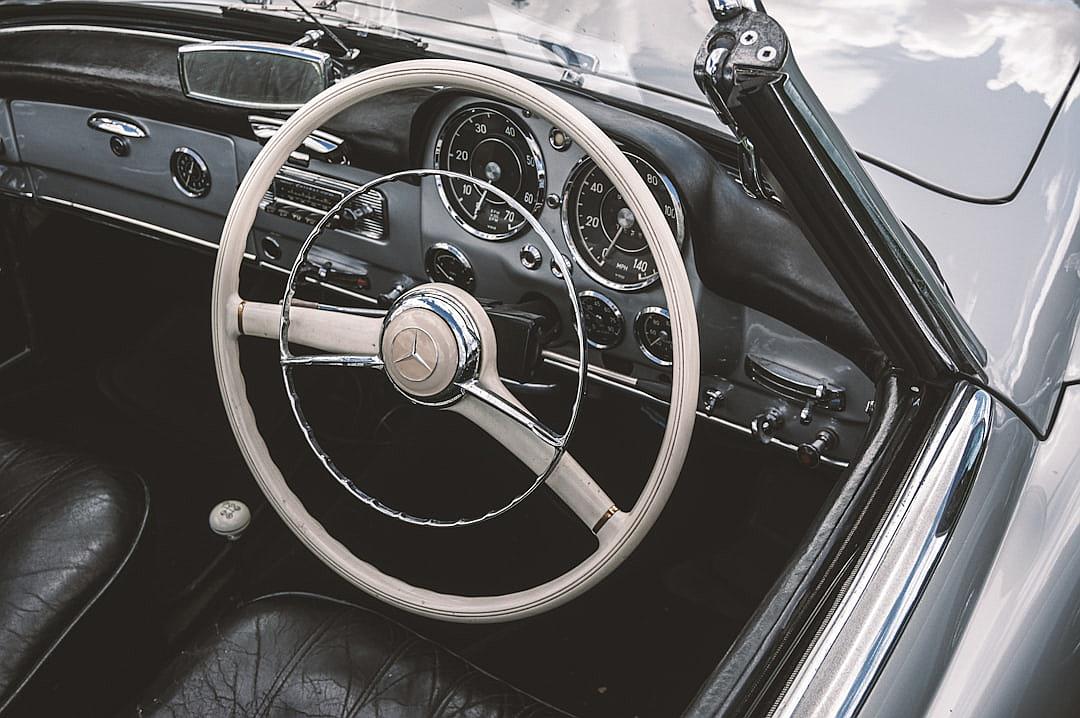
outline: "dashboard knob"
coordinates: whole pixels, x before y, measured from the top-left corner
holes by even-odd
[[[769,409],[765,412],[756,416],[751,423],[751,431],[753,436],[763,444],[768,444],[774,439],[776,430],[783,426],[784,422],[784,418],[781,411],[774,407]]]
[[[529,270],[535,271],[541,267],[543,263],[543,257],[539,249],[534,245],[530,243],[523,246],[519,253],[519,258],[522,266]]]
[[[830,428],[823,428],[812,442],[804,443],[797,448],[796,458],[800,464],[809,468],[816,467],[820,462],[822,454],[836,446],[839,440],[835,431]]]
[[[704,393],[705,397],[703,407],[706,413],[711,415],[719,404],[723,402],[726,397],[725,391],[717,387],[706,389]]]

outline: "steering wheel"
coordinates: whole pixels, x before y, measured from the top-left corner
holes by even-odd
[[[233,432],[248,465],[269,502],[297,537],[324,563],[358,588],[393,606],[431,618],[462,622],[494,622],[514,620],[545,612],[588,591],[628,557],[649,531],[669,498],[683,466],[695,420],[699,377],[698,331],[692,295],[678,244],[650,190],[614,142],[578,110],[539,85],[507,72],[476,63],[446,60],[416,60],[385,65],[353,76],[320,93],[292,115],[259,154],[239,187],[225,223],[217,258],[212,293],[212,338],[219,385]],[[513,396],[497,374],[495,332],[482,306],[468,292],[448,284],[423,284],[401,295],[383,316],[369,316],[339,307],[293,302],[299,268],[318,233],[351,198],[373,186],[409,175],[439,174],[438,170],[417,170],[381,177],[343,198],[311,232],[294,265],[282,305],[251,302],[239,297],[239,273],[260,202],[289,155],[314,130],[346,108],[390,91],[440,86],[486,96],[529,111],[563,129],[608,176],[633,213],[654,256],[670,316],[673,350],[671,400],[664,434],[650,475],[633,508],[618,507],[566,450],[585,385],[587,368],[582,322],[569,267],[561,266],[573,310],[579,346],[578,394],[568,428],[562,433],[549,429]],[[437,531],[480,521],[508,511],[545,483],[596,536],[597,548],[571,570],[531,588],[501,595],[473,596],[444,593],[417,586],[385,573],[352,552],[313,517],[288,485],[258,429],[240,365],[239,337],[246,335],[278,340],[285,386],[309,444],[334,478],[372,509]],[[311,435],[296,400],[290,369],[307,363],[381,369],[397,389],[415,404],[463,415],[501,443],[537,475],[530,488],[496,511],[451,521],[412,516],[379,502],[341,473]],[[454,176],[483,186],[521,213],[560,263],[563,255],[533,216],[499,188],[458,174]],[[323,354],[292,354],[292,344],[319,350]]]

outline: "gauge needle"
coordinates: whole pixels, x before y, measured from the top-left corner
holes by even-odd
[[[602,266],[605,262],[610,252],[616,244],[625,227],[621,226],[619,228],[607,247],[602,252],[600,262]]]
[[[486,197],[487,190],[483,190],[480,195],[474,210],[472,217],[476,221],[479,212]]]
[[[446,279],[452,283],[454,280],[453,276],[444,268],[440,262],[436,261],[435,264],[435,268],[439,270],[439,271]]]

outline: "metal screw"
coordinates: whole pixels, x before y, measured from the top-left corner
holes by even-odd
[[[771,46],[764,46],[758,50],[756,57],[760,62],[769,62],[776,58],[777,54],[777,50]]]
[[[546,200],[547,206],[553,209],[557,209],[561,206],[562,202],[561,196],[557,194],[553,193],[547,196]]]
[[[742,45],[752,45],[756,43],[758,39],[758,33],[753,30],[748,30],[740,36],[739,41]]]

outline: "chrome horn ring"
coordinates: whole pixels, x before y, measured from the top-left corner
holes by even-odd
[[[286,284],[279,325],[279,359],[290,407],[309,447],[332,477],[362,503],[385,515],[413,525],[448,528],[472,525],[500,516],[531,496],[548,478],[562,459],[576,423],[585,392],[588,368],[584,322],[570,268],[562,253],[536,218],[512,196],[492,184],[464,174],[446,170],[424,168],[402,171],[380,176],[344,196],[316,223],[297,253]],[[466,181],[498,197],[523,216],[548,249],[561,273],[572,311],[579,356],[575,397],[566,429],[561,433],[550,430],[530,413],[499,400],[479,384],[477,372],[484,349],[477,321],[484,321],[438,283],[420,285],[399,297],[384,317],[377,358],[345,355],[295,356],[289,349],[290,311],[300,277],[312,247],[325,228],[355,198],[383,184],[412,177],[419,179],[430,176]],[[334,462],[315,437],[301,407],[293,375],[294,366],[319,364],[384,369],[394,387],[413,403],[434,408],[449,407],[469,394],[495,407],[510,419],[523,425],[553,449],[552,459],[527,489],[502,506],[478,516],[451,520],[417,516],[394,508],[359,488]],[[427,328],[408,325],[391,337],[386,330],[409,311],[433,314],[443,323]],[[431,386],[417,389],[439,372],[440,344],[445,348],[452,346],[456,353],[452,381],[433,381]],[[420,352],[417,344],[410,345],[408,353],[398,356],[393,352],[401,332],[420,330],[411,336],[419,342],[430,340],[435,348],[434,360]],[[412,377],[391,365],[417,359]],[[444,325],[452,339],[439,342],[431,335]]]

